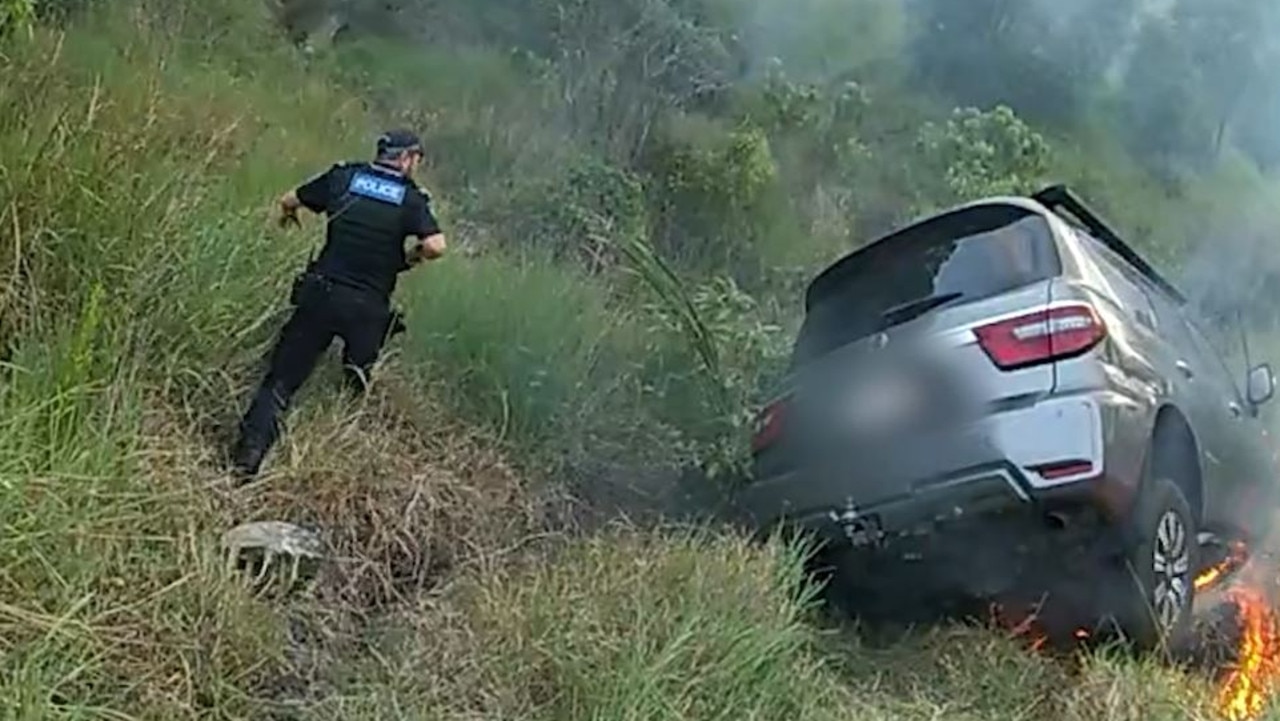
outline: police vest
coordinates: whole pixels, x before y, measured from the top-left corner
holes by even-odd
[[[424,201],[418,188],[407,178],[393,171],[367,163],[338,164],[330,171],[328,221],[325,246],[315,264],[315,270],[336,282],[389,297],[395,288],[397,274],[406,268],[404,246],[409,213],[420,212]]]

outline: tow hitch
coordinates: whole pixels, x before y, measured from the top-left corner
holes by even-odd
[[[885,536],[878,514],[865,514],[859,511],[853,502],[849,499],[843,509],[830,511],[829,516],[832,521],[839,526],[852,548],[882,547]]]

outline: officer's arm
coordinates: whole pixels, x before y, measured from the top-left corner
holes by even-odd
[[[322,212],[328,204],[330,193],[330,178],[334,171],[342,167],[342,164],[336,164],[326,171],[313,177],[298,187],[287,192],[281,196],[279,202],[281,223],[289,221],[297,222],[297,210],[304,207],[316,213]]]
[[[421,203],[412,213],[407,234],[418,240],[409,254],[408,263],[413,266],[424,261],[435,260],[444,254],[447,246],[445,237],[430,207],[429,195],[419,187]]]

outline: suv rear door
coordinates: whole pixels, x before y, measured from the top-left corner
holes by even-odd
[[[1205,387],[1213,393],[1215,415],[1208,420],[1216,427],[1204,430],[1204,435],[1218,436],[1223,471],[1220,488],[1205,489],[1205,516],[1212,523],[1231,515],[1237,499],[1247,498],[1245,491],[1250,485],[1267,482],[1270,478],[1259,478],[1259,471],[1272,469],[1259,466],[1259,447],[1256,441],[1260,429],[1253,424],[1244,398],[1226,360],[1194,318],[1187,317],[1187,323],[1206,374]]]
[[[1217,377],[1220,371],[1205,355],[1180,307],[1165,294],[1153,290],[1150,295],[1157,312],[1160,336],[1164,342],[1155,347],[1161,357],[1159,364],[1173,390],[1172,396],[1181,411],[1186,414],[1200,452],[1200,462],[1207,514],[1212,517],[1217,493],[1211,491],[1229,480],[1229,470],[1225,463],[1231,454],[1230,429],[1226,396]]]
[[[1062,268],[1052,230],[1042,215],[1018,204],[995,202],[957,209],[909,226],[842,259],[814,279],[807,294],[807,313],[793,350],[791,394],[782,413],[767,411],[762,434],[770,448],[757,460],[766,476],[790,466],[801,446],[806,459],[832,447],[847,447],[860,431],[875,425],[886,438],[916,422],[944,423],[950,410],[962,403],[1017,403],[1049,393],[1055,382],[1052,362],[1002,370],[975,334],[975,327],[1020,316],[1032,309],[1044,310],[1051,298],[1051,284]],[[914,397],[916,407],[899,397],[898,418],[888,390],[900,382],[925,386]],[[1022,349],[1005,342],[1004,351],[1016,353]],[[868,489],[867,502],[876,495]]]
[[[1077,296],[1091,303],[1107,325],[1112,342],[1098,359],[1102,363],[1060,367],[1055,392],[1066,393],[1096,390],[1101,370],[1109,391],[1127,400],[1108,409],[1107,423],[1109,438],[1106,465],[1109,472],[1121,478],[1137,478],[1141,473],[1150,436],[1148,399],[1160,393],[1169,374],[1176,372],[1159,334],[1150,281],[1137,269],[1087,231],[1064,222],[1064,250],[1071,256],[1074,273],[1055,286],[1055,296]]]

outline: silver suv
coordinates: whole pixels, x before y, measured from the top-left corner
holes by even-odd
[[[819,557],[845,602],[898,608],[916,601],[995,599],[1030,592],[1061,601],[1073,623],[1108,624],[1142,647],[1173,641],[1187,632],[1197,577],[1237,548],[1254,544],[1268,532],[1277,493],[1277,459],[1258,414],[1275,389],[1269,364],[1250,365],[1244,334],[1203,332],[1184,297],[1067,188],[1055,185],[1029,197],[991,197],[920,220],[844,257],[816,276],[805,292],[805,315],[786,380],[758,417],[753,443],[754,479],[740,489],[735,503],[759,533],[798,529],[821,540]],[[1245,352],[1238,372],[1231,370],[1225,338]]]

